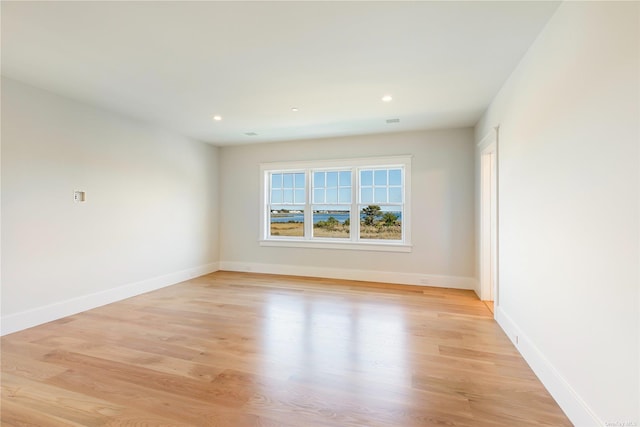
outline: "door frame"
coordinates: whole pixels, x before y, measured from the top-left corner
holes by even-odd
[[[479,158],[480,164],[480,249],[479,255],[480,271],[480,300],[494,301],[494,312],[499,303],[498,256],[498,206],[499,202],[498,191],[498,138],[499,128],[495,127],[479,144],[480,154]]]

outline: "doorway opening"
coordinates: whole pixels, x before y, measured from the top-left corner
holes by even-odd
[[[498,173],[497,166],[498,127],[481,141],[482,150],[480,156],[480,276],[480,297],[494,314],[499,304],[498,279]]]

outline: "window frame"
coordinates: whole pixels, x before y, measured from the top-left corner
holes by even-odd
[[[396,252],[411,252],[411,155],[347,159],[260,163],[260,226],[259,245],[304,248],[345,249]],[[391,169],[400,168],[402,172],[402,208],[402,240],[368,239],[360,239],[360,170],[380,168]],[[313,237],[313,206],[318,204],[313,202],[313,172],[351,170],[351,199],[350,234],[348,238],[320,237]],[[300,173],[305,172],[304,234],[302,237],[292,236],[270,236],[270,194],[271,184],[268,178],[274,173]]]

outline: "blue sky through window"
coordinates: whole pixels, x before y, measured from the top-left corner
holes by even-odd
[[[271,174],[271,204],[305,204],[305,174],[301,172],[299,173],[277,173]]]
[[[360,170],[360,181],[359,204],[403,204],[403,183],[402,170],[398,168],[385,168],[383,169],[366,169]],[[316,171],[312,173],[312,204],[321,205],[323,210],[341,210],[352,201],[352,171]],[[271,173],[270,203],[276,205],[304,205],[306,201],[305,176],[304,172]]]
[[[398,168],[384,168],[386,169],[360,170],[360,204],[374,204],[403,203],[402,176],[402,170]]]
[[[313,191],[312,195],[314,204],[331,204],[335,210],[340,209],[344,209],[344,206],[340,207],[338,204],[351,204],[351,171],[323,171],[313,173]]]

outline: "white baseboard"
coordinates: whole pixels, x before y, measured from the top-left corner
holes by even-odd
[[[474,289],[473,287],[474,292],[478,298],[478,299],[482,300],[480,286],[480,281],[476,279],[474,279]]]
[[[433,275],[413,273],[350,269],[274,264],[251,263],[227,261],[220,261],[220,270],[226,271],[247,272],[301,276],[364,281],[388,283],[439,287],[471,290],[475,288],[475,278],[467,277]]]
[[[605,425],[588,405],[556,369],[540,350],[501,307],[497,306],[495,312],[495,319],[549,392],[574,425],[582,427],[601,427]]]
[[[168,286],[197,277],[217,271],[219,267],[218,263],[208,264],[124,285],[103,291],[90,294],[17,313],[1,317],[1,335],[5,335],[32,327],[81,312]]]

